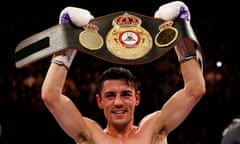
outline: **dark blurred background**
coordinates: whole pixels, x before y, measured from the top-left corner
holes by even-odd
[[[61,129],[43,104],[40,98],[40,93],[41,85],[49,65],[49,57],[35,63],[20,69],[15,69],[14,53],[16,45],[21,41],[34,34],[57,24],[60,11],[67,6],[74,6],[88,9],[96,17],[111,13],[125,10],[137,12],[145,15],[152,16],[159,6],[170,1],[164,0],[145,0],[99,1],[65,0],[60,1],[52,0],[41,0],[29,1],[23,0],[18,2],[14,1],[7,1],[1,5],[1,21],[0,25],[1,39],[1,50],[0,63],[1,67],[0,80],[0,144],[14,144],[21,143],[28,144],[32,143],[36,144],[41,143],[47,144],[60,143],[58,144],[74,143]],[[240,115],[240,89],[239,91],[240,78],[238,46],[239,36],[239,16],[237,12],[237,4],[229,1],[221,1],[213,2],[201,0],[187,1],[183,1],[188,5],[191,12],[191,24],[204,51],[206,69],[207,93],[185,121],[174,131],[169,136],[169,144],[219,144],[220,142],[223,129],[230,123],[233,118]],[[145,115],[155,110],[160,109],[163,103],[177,90],[182,86],[182,81],[179,72],[179,66],[174,52],[170,51],[159,59],[148,64],[133,66],[126,66],[134,72],[142,82],[142,99],[141,106],[137,108],[136,115],[136,124]],[[93,93],[97,76],[108,67],[116,64],[108,63],[82,53],[78,53],[71,67],[64,91],[69,94],[84,115],[88,116],[96,120],[104,127],[105,123],[102,113],[98,110]]]

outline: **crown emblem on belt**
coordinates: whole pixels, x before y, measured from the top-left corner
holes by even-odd
[[[133,15],[131,15],[126,12],[124,14],[117,17],[113,20],[113,25],[124,26],[134,26],[141,25],[142,22],[141,19]]]

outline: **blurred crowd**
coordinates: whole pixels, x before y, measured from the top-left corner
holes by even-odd
[[[13,67],[11,71],[6,75],[0,76],[0,144],[15,144],[19,143],[28,144],[32,143],[37,144],[52,144],[56,143],[61,144],[69,144],[74,143],[62,130],[46,108],[41,100],[41,86],[50,62],[50,58],[46,58],[19,69]],[[240,89],[238,88],[240,84],[240,67],[234,63],[223,61],[216,66],[217,60],[208,53],[205,58],[205,65],[204,70],[207,86],[207,93],[200,102],[194,109],[188,118],[174,131],[168,136],[169,144],[216,144],[220,143],[223,130],[227,125],[235,116],[240,115]],[[142,117],[149,113],[161,108],[162,104],[177,90],[182,87],[183,82],[180,74],[179,67],[174,51],[169,51],[168,53],[153,62],[142,65],[124,66],[128,68],[138,77],[141,82],[141,104],[136,110],[136,125]],[[81,53],[77,53],[68,75],[63,92],[71,97],[84,115],[96,120],[104,128],[105,122],[102,112],[99,110],[95,101],[95,85],[99,74],[109,66],[115,66],[118,64],[109,63],[98,59],[92,56]]]

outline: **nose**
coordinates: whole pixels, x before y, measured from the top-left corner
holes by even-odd
[[[116,96],[115,100],[114,101],[114,105],[118,107],[123,105],[123,101],[121,97],[120,96]]]

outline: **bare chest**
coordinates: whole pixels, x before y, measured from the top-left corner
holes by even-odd
[[[132,137],[125,139],[108,138],[105,140],[107,141],[101,142],[100,141],[94,144],[167,144],[167,138],[164,136],[158,135],[153,138],[137,137]]]

